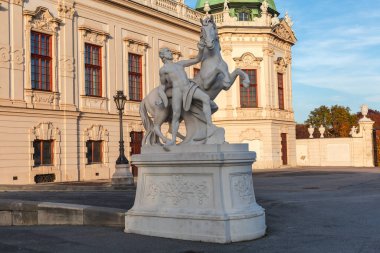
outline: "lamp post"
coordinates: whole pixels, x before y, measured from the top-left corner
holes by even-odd
[[[116,168],[115,172],[112,177],[112,184],[114,187],[121,188],[126,186],[130,186],[134,184],[133,176],[129,169],[129,162],[125,155],[124,149],[123,130],[123,123],[122,118],[125,105],[126,101],[126,97],[123,93],[123,91],[119,90],[114,97],[115,104],[119,112],[120,139],[119,142],[119,156],[116,162]]]

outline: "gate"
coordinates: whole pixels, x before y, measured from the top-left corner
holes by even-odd
[[[380,129],[373,129],[373,138],[374,156],[374,164],[377,168],[379,166],[380,162]]]

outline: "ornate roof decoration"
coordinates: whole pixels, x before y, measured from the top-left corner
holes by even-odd
[[[285,20],[281,20],[279,24],[274,26],[272,30],[272,34],[276,35],[279,38],[288,42],[292,44],[294,44],[298,41],[297,40],[294,34],[294,33],[291,28]]]

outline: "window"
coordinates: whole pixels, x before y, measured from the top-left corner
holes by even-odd
[[[252,20],[250,18],[250,13],[244,12],[239,12],[238,15],[238,20],[241,21],[248,21]]]
[[[279,105],[279,109],[284,109],[284,93],[283,78],[283,74],[279,73],[277,74],[278,84],[278,93]]]
[[[34,152],[33,156],[34,164],[35,166],[46,165],[52,165],[53,163],[53,150],[54,144],[53,140],[34,140],[33,144]]]
[[[242,108],[253,108],[258,107],[257,88],[257,70],[255,69],[247,69],[242,71],[246,72],[248,75],[250,80],[250,84],[248,88],[245,88],[242,83],[242,80],[240,80],[240,104]]]
[[[200,71],[200,69],[198,68],[193,68],[193,77],[195,77]]]
[[[129,99],[132,100],[137,101],[141,101],[142,99],[142,56],[130,53],[128,55],[128,63],[129,85]]]
[[[101,55],[101,47],[85,43],[85,95],[90,96],[102,96],[102,92],[101,85],[102,87],[101,74],[102,70]]]
[[[31,77],[32,89],[41,90],[51,91],[52,77],[52,59],[51,40],[51,36],[49,35],[32,31],[31,34]]]
[[[101,163],[103,162],[103,142],[101,141],[91,141],[91,140],[86,142],[87,149],[87,153],[86,155],[88,163],[88,164]]]

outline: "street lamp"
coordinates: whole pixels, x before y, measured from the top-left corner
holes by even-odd
[[[129,162],[125,156],[124,150],[123,131],[123,124],[122,120],[123,112],[125,105],[126,101],[126,97],[123,93],[120,89],[114,97],[114,100],[117,108],[119,111],[119,116],[120,132],[119,151],[119,156],[116,162],[116,164],[129,164]]]
[[[126,101],[126,97],[121,90],[116,93],[114,99],[116,106],[119,111],[120,138],[119,145],[119,156],[116,162],[116,168],[115,172],[112,177],[112,185],[116,188],[121,188],[130,186],[134,184],[133,176],[129,169],[129,162],[125,155],[124,149],[123,130],[123,124],[122,120],[123,112]]]

